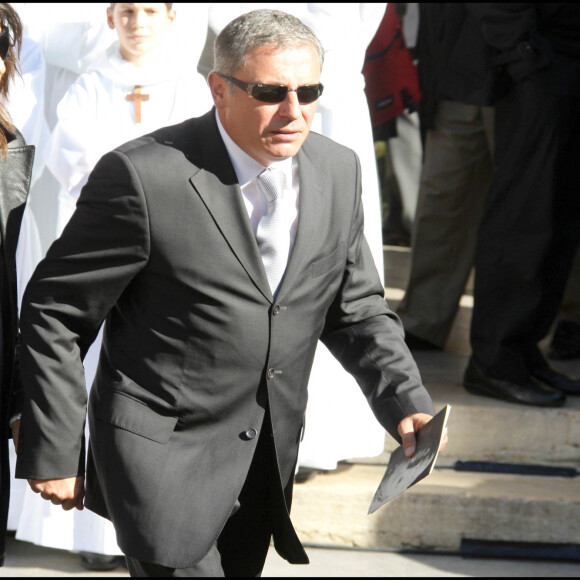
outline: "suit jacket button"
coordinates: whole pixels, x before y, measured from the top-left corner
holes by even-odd
[[[273,308],[273,314],[274,316],[278,315],[281,309],[280,305],[278,304],[276,304]]]
[[[246,430],[245,434],[248,439],[249,440],[250,440],[256,437],[257,433],[257,430],[253,428]]]
[[[272,368],[271,368],[267,371],[267,375],[266,376],[268,380],[270,380],[274,378],[275,374],[275,370]]]

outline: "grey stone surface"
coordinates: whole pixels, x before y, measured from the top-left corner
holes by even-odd
[[[263,577],[506,577],[580,577],[580,564],[572,562],[540,561],[515,559],[509,560],[489,558],[482,559],[465,558],[455,555],[442,555],[362,550],[349,550],[307,546],[306,550],[310,559],[310,565],[294,566],[287,563],[271,548],[264,570]],[[42,548],[26,542],[20,542],[9,537],[6,565],[0,569],[0,577],[129,577],[127,570],[122,567],[110,572],[90,572],[81,567],[79,556],[65,551]]]
[[[452,469],[436,468],[432,475],[382,507],[375,513],[367,515],[369,505],[383,474],[383,467],[371,465],[353,465],[317,477],[310,481],[295,487],[292,516],[299,535],[306,542],[346,547],[358,547],[384,549],[417,549],[439,551],[459,551],[462,539],[514,542],[543,542],[555,544],[580,544],[580,478],[535,476],[491,473],[458,472]]]
[[[438,410],[445,404],[453,405],[449,421],[449,443],[444,453],[439,456],[438,467],[429,478],[382,508],[370,517],[367,510],[395,442],[387,435],[384,453],[377,458],[360,458],[351,460],[339,470],[316,478],[295,488],[293,517],[302,538],[309,542],[339,546],[393,549],[458,550],[462,539],[493,540],[508,542],[546,542],[556,544],[580,544],[580,477],[556,477],[489,473],[459,472],[451,469],[457,461],[468,461],[573,468],[580,474],[580,397],[569,397],[565,406],[557,409],[528,407],[470,394],[462,386],[463,373],[470,353],[468,337],[471,309],[464,305],[459,310],[449,341],[444,351],[415,351],[414,356]],[[410,252],[401,248],[385,248],[385,273],[387,297],[392,307],[396,307],[407,281]],[[555,367],[573,376],[580,376],[580,361],[554,362]]]
[[[413,353],[421,372],[422,377],[436,404],[437,410],[447,403],[453,406],[448,425],[450,437],[448,446],[441,458],[441,463],[452,464],[458,460],[572,466],[580,468],[580,397],[569,396],[565,406],[557,409],[528,407],[470,394],[462,386],[463,374],[470,354],[469,335],[471,308],[463,306],[459,310],[447,344],[444,351],[417,351]],[[389,300],[389,296],[402,296],[408,280],[410,263],[410,252],[408,248],[384,247],[386,291],[390,307],[395,308],[400,300],[394,298]],[[553,367],[574,377],[580,377],[580,359],[569,361],[550,361]],[[385,443],[385,454],[371,461],[385,463],[397,443],[388,436]],[[471,297],[471,282],[466,290],[466,299]],[[548,336],[541,344],[541,348],[547,348]]]

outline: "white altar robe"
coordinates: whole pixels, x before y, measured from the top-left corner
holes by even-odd
[[[58,121],[45,152],[47,166],[61,184],[58,233],[62,231],[75,208],[76,200],[92,169],[103,154],[125,142],[164,126],[180,122],[190,117],[201,115],[209,110],[213,103],[207,82],[200,74],[175,62],[171,67],[168,63],[169,57],[150,67],[137,67],[124,60],[121,56],[117,44],[113,44],[103,58],[78,79],[58,105]],[[149,96],[149,100],[141,102],[141,123],[134,123],[134,112],[137,105],[125,98],[134,91],[135,86],[141,86],[141,93]]]
[[[166,49],[155,64],[145,67],[135,67],[122,58],[116,42],[106,52],[104,56],[76,80],[57,107],[58,120],[44,152],[47,167],[60,184],[57,234],[60,234],[73,213],[80,192],[94,166],[103,154],[123,143],[164,126],[174,124],[205,113],[211,108],[213,102],[205,79],[190,64],[196,57],[189,53],[185,55],[186,61],[179,60],[180,54],[175,50],[169,55]],[[25,494],[22,510],[15,538],[50,547],[112,555],[121,554],[112,523],[88,510],[64,512],[61,508],[43,500],[28,489]],[[102,328],[97,339],[90,348],[84,360],[86,385],[89,390],[95,375],[102,335]],[[141,124],[134,123],[135,103],[125,100],[126,95],[133,92],[136,85],[142,86],[142,94],[149,94],[149,101],[141,103]]]
[[[41,149],[48,139],[48,129],[44,115],[44,92],[45,64],[40,45],[27,37],[25,28],[21,49],[20,58],[21,75],[16,76],[10,91],[7,109],[15,126],[20,130],[27,143]],[[31,181],[31,189],[22,219],[16,255],[17,285],[17,299],[19,309],[26,284],[43,254],[37,223],[33,209],[33,195],[34,187],[44,167],[43,158],[36,150]],[[25,490],[28,485],[25,480],[15,480],[14,475],[16,456],[13,444],[10,441],[11,488],[8,524],[8,530],[15,530],[20,516]]]
[[[325,90],[319,101],[311,130],[322,134],[354,150],[360,158],[362,174],[362,197],[365,219],[364,231],[380,276],[383,281],[383,255],[381,201],[370,115],[364,89],[362,70],[366,49],[378,29],[386,8],[387,3],[214,3],[210,10],[210,25],[217,34],[233,19],[243,13],[260,8],[277,9],[294,15],[311,28],[320,40],[325,50],[325,57],[321,77]],[[329,470],[336,468],[338,461],[351,458],[377,456],[383,451],[385,432],[376,419],[355,380],[342,367],[323,344],[319,341],[308,388],[309,397],[306,415],[304,437],[299,450],[298,466]]]

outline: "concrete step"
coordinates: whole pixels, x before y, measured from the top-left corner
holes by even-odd
[[[462,540],[564,544],[580,545],[580,397],[569,397],[565,405],[557,409],[528,407],[470,394],[462,386],[463,374],[470,355],[469,331],[473,300],[469,281],[445,351],[416,351],[414,355],[437,410],[449,403],[453,408],[448,423],[449,442],[445,452],[439,455],[437,466],[432,475],[369,516],[368,508],[396,443],[387,435],[384,453],[377,458],[356,458],[340,465],[339,469],[295,486],[292,516],[301,539],[309,544],[376,549],[414,549],[438,551],[459,551]],[[385,247],[386,298],[395,310],[407,285],[410,263],[410,249]],[[486,462],[508,464],[573,467],[576,477],[459,471],[452,469],[458,461]],[[580,376],[580,361],[552,362],[555,368],[572,376]],[[549,336],[541,347],[547,349]]]
[[[460,357],[446,356],[442,353],[427,353],[416,358],[423,375],[423,379],[434,401],[437,410],[449,403],[452,407],[448,423],[449,443],[444,453],[439,456],[438,465],[451,466],[457,461],[469,461],[530,464],[539,465],[580,467],[580,397],[569,397],[565,405],[558,409],[529,407],[473,395],[462,389],[461,380],[465,361]],[[376,458],[355,458],[351,462],[387,465],[391,453],[398,445],[388,434],[385,439],[385,452]],[[429,357],[433,359],[428,365],[425,360]]]
[[[453,406],[449,421],[450,441],[444,455],[440,456],[440,465],[452,465],[457,461],[478,461],[573,466],[580,466],[580,397],[569,397],[564,407],[555,409],[524,406],[469,394],[462,386],[463,376],[470,354],[469,334],[472,306],[472,280],[468,284],[446,347],[444,351],[417,351],[413,352],[423,379],[438,409],[448,403]],[[409,249],[385,246],[384,254],[385,264],[386,296],[391,308],[395,309],[402,297],[408,281],[411,254]],[[551,361],[552,367],[573,377],[580,377],[580,360],[567,361]],[[385,452],[377,458],[371,459],[362,458],[358,461],[365,463],[386,463],[396,443],[388,436],[385,442]],[[539,346],[546,351],[549,336]]]
[[[554,544],[578,544],[580,537],[580,477],[558,477],[460,472],[439,467],[427,478],[369,515],[368,508],[385,469],[376,465],[349,465],[295,486],[292,518],[300,538],[306,544],[374,549],[414,549],[438,551],[459,551],[462,539],[510,542],[534,542]]]

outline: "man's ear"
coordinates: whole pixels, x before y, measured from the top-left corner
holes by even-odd
[[[226,95],[229,90],[228,81],[218,74],[213,71],[209,73],[208,82],[210,89],[216,108],[219,109],[225,107]]]
[[[107,13],[107,23],[110,29],[115,29],[114,21],[113,16],[113,11],[112,9],[109,5],[106,9]]]

